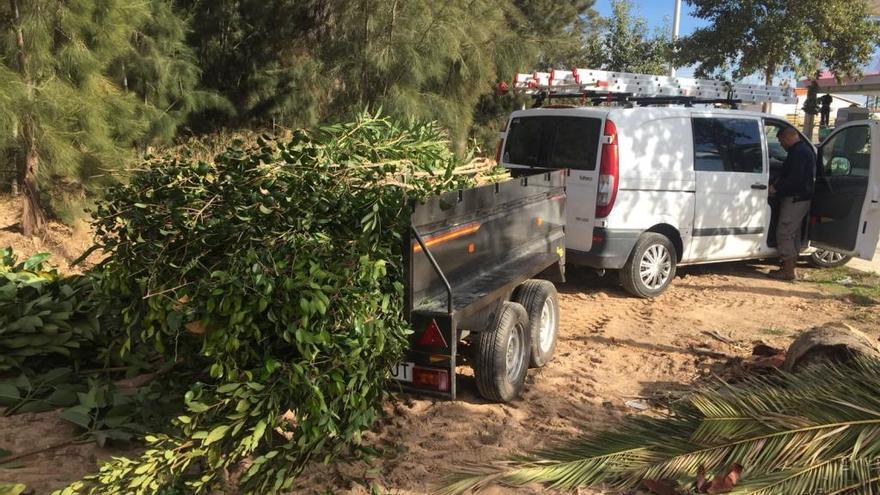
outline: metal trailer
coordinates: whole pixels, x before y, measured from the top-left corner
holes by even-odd
[[[456,367],[465,364],[472,365],[479,393],[492,401],[508,401],[517,397],[522,389],[528,367],[540,366],[548,362],[555,348],[559,317],[559,306],[553,281],[563,281],[565,260],[565,171],[550,171],[465,190],[452,191],[410,205],[410,235],[404,237],[406,316],[414,331],[404,361],[391,372],[404,389],[451,399],[457,395]]]

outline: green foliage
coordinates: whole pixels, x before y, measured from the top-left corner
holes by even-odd
[[[606,485],[621,489],[637,487],[643,480],[675,479],[685,487],[691,485],[699,470],[718,471],[736,463],[744,467],[741,480],[731,493],[762,495],[801,493],[872,493],[880,487],[877,464],[880,459],[880,443],[875,441],[880,432],[880,401],[876,393],[880,383],[880,361],[868,359],[847,364],[816,367],[796,375],[784,374],[752,378],[735,385],[723,383],[716,388],[701,390],[671,405],[670,415],[662,417],[633,417],[613,431],[585,435],[560,447],[506,463],[500,467],[477,468],[459,477],[442,492],[457,493],[491,483],[522,485],[537,482],[564,489],[586,486]]]
[[[753,0],[741,2],[732,2],[724,0],[687,0],[695,9],[693,15],[709,22],[709,26],[695,30],[690,36],[683,38],[677,51],[682,65],[696,64],[697,73],[703,75],[723,73],[731,69],[733,77],[737,79],[758,73],[770,78],[780,71],[791,71],[801,76],[815,77],[824,66],[839,77],[861,74],[860,67],[870,61],[872,54],[880,39],[880,27],[870,18],[871,12],[869,2],[862,0],[816,0],[792,2],[780,2],[776,0]]]
[[[584,44],[593,34],[598,21],[596,13],[593,9],[595,0],[577,0],[567,1],[545,0],[513,0],[513,4],[518,10],[508,13],[508,21],[525,49],[534,50],[535,54],[529,53],[529,57],[536,57],[536,64],[527,68],[522,66],[504,68],[510,72],[556,68],[562,68],[594,66],[594,60],[585,58]],[[502,79],[511,79],[506,73],[501,73]]]
[[[27,491],[27,486],[23,484],[17,483],[0,483],[0,495],[21,495]]]
[[[94,286],[91,278],[80,276],[60,278],[56,270],[46,262],[48,253],[37,254],[20,263],[16,263],[16,257],[10,248],[0,249],[0,372],[34,366],[44,366],[54,360],[68,361],[74,356],[93,352],[94,343],[98,340],[99,327],[97,302],[93,296]]]
[[[0,384],[0,405],[5,408],[4,415],[10,415],[18,413],[39,412],[51,410],[56,408],[73,406],[77,401],[77,393],[86,392],[87,387],[80,382],[73,369],[69,367],[59,367],[37,374],[26,372],[12,379],[3,380]]]
[[[613,13],[609,19],[602,19],[599,36],[590,37],[587,42],[586,52],[591,63],[589,66],[614,71],[654,74],[664,74],[668,72],[672,59],[672,48],[668,33],[664,29],[653,33],[649,33],[646,19],[633,14],[633,6],[629,0],[613,0],[611,4]]]
[[[407,200],[473,184],[472,174],[459,171],[445,135],[435,125],[395,124],[387,119],[362,115],[355,122],[324,127],[314,132],[296,131],[289,143],[266,138],[249,147],[233,146],[208,163],[176,157],[153,159],[126,184],[112,188],[95,212],[97,235],[109,257],[102,265],[103,289],[127,302],[122,311],[129,334],[123,350],[151,344],[169,361],[202,376],[185,394],[185,409],[164,432],[145,436],[149,447],[137,460],[117,459],[103,466],[99,473],[73,485],[60,493],[150,494],[173,489],[202,494],[223,488],[224,472],[240,472],[240,492],[251,494],[273,493],[289,488],[308,460],[326,460],[359,442],[363,432],[372,425],[385,394],[389,371],[400,357],[410,331],[402,313],[401,235],[408,230]]]
[[[171,402],[182,398],[174,389],[169,389],[164,383],[145,387],[135,393],[125,393],[119,390],[112,384],[94,378],[89,380],[84,390],[76,393],[71,404],[59,414],[61,418],[79,427],[82,438],[94,440],[102,448],[108,441],[126,442],[142,436],[146,433],[147,425],[154,427],[167,420],[167,412],[172,406]],[[60,388],[69,394],[72,388]]]
[[[215,119],[220,122],[261,127],[279,125],[296,127],[347,118],[366,106],[401,119],[437,120],[448,130],[458,153],[463,153],[479,98],[491,92],[494,82],[509,79],[516,70],[530,70],[540,64],[574,64],[593,16],[591,0],[518,0],[510,3],[485,0],[453,0],[439,3],[426,0],[353,0],[225,0],[208,3],[197,0],[177,0],[177,4],[192,18],[192,44],[198,49],[204,84],[229,97],[237,110],[237,119]]]
[[[148,0],[149,15],[130,35],[130,43],[125,46],[126,51],[113,62],[109,69],[113,81],[125,91],[132,91],[143,104],[139,109],[139,117],[148,121],[149,129],[139,144],[170,143],[177,133],[179,126],[185,123],[190,114],[209,110],[235,112],[229,102],[214,92],[198,89],[201,73],[195,53],[185,41],[189,26],[187,20],[174,10],[170,0]]]
[[[192,50],[184,44],[185,22],[171,10],[170,0],[135,2],[120,0],[79,0],[67,2],[55,0],[0,2],[0,16],[3,20],[0,49],[0,150],[11,150],[18,161],[23,164],[33,139],[39,164],[35,177],[50,201],[82,200],[83,196],[99,193],[134,156],[134,146],[168,139],[189,112],[221,103],[216,96],[195,89],[199,73]],[[19,27],[24,48],[17,47]],[[16,22],[12,5],[16,6],[20,16]]]

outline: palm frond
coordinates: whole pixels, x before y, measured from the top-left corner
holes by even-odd
[[[720,382],[716,387],[699,390],[671,406],[669,416],[658,418],[633,417],[614,431],[587,435],[554,448],[521,458],[463,472],[440,492],[449,494],[478,489],[492,483],[519,486],[538,482],[557,488],[604,485],[624,489],[636,487],[645,479],[674,479],[686,484],[692,482],[701,467],[713,473],[735,463],[743,466],[743,481],[734,492],[761,495],[797,493],[871,493],[878,489],[876,461],[880,458],[880,404],[880,359],[861,359],[847,364],[817,367],[796,375],[781,373],[769,376],[754,377],[735,385]]]

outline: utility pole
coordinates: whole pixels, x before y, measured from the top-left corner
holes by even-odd
[[[681,9],[681,0],[674,0],[674,12],[673,19],[672,36],[671,40],[674,44],[678,38],[679,30],[680,19]],[[670,77],[674,77],[676,72],[674,62],[671,62],[669,72]]]

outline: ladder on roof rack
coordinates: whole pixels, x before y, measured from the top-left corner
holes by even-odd
[[[731,103],[746,102],[755,103],[760,102],[797,103],[794,88],[783,86],[772,86],[744,83],[733,83],[717,80],[674,77],[576,68],[571,70],[553,70],[549,72],[519,73],[513,78],[512,91],[533,95],[537,99],[563,97],[589,97],[598,99],[604,96],[610,101],[630,101],[642,104],[675,103],[707,103],[722,102]]]

